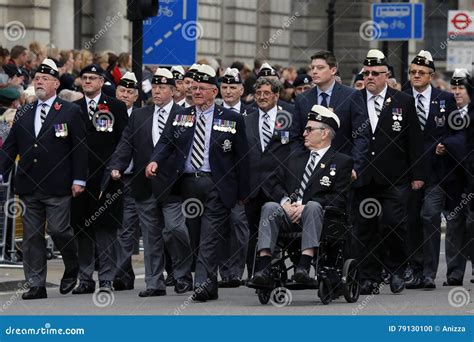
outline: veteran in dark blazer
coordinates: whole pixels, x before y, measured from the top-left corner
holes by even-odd
[[[268,183],[274,173],[292,157],[291,145],[296,139],[292,134],[291,125],[293,121],[291,113],[279,111],[277,103],[282,86],[280,81],[266,77],[262,77],[257,80],[255,85],[256,91],[255,96],[258,109],[253,111],[246,117],[246,133],[250,148],[249,153],[250,176],[249,183],[251,191],[249,201],[246,206],[246,212],[249,222],[250,232],[249,245],[247,253],[247,268],[250,279],[253,272],[253,265],[255,257],[255,248],[257,241],[261,210],[264,204],[270,201],[271,188]]]
[[[169,193],[172,188],[167,180],[169,173],[174,173],[175,169],[166,170],[166,165],[152,180],[145,177],[145,169],[149,162],[155,146],[166,131],[171,129],[176,116],[183,114],[185,109],[173,102],[173,92],[175,88],[175,81],[171,72],[167,69],[157,68],[152,80],[152,97],[155,105],[133,111],[128,124],[123,133],[122,138],[113,156],[109,166],[112,178],[119,180],[131,161],[134,160],[134,174],[131,184],[131,193],[135,200],[144,242],[146,291],[140,292],[139,296],[144,297],[165,295],[166,291],[163,277],[163,271],[165,263],[164,252],[165,244],[169,253],[173,271],[172,277],[176,280],[174,285],[176,293],[184,293],[192,288],[192,278],[191,271],[192,255],[187,228],[185,224],[185,218],[182,213],[182,201],[180,197]]]
[[[74,241],[74,232],[70,224],[70,212],[71,198],[80,196],[86,184],[87,172],[87,148],[85,143],[86,133],[79,106],[63,101],[56,96],[56,91],[60,85],[58,68],[51,59],[45,59],[38,68],[33,81],[38,100],[18,110],[11,130],[0,152],[0,174],[5,178],[19,156],[18,168],[14,179],[15,193],[19,195],[23,227],[23,260],[25,277],[30,290],[22,295],[22,299],[33,299],[46,298],[47,294],[45,286],[47,265],[46,256],[45,225],[48,221],[48,232],[62,256],[65,268],[60,287],[60,293],[65,294],[71,291],[76,284],[78,273],[77,247]]]
[[[195,237],[191,236],[192,247],[199,247],[196,265],[193,298],[198,301],[206,301],[218,298],[217,277],[217,252],[221,234],[231,210],[238,201],[243,201],[249,196],[248,175],[248,145],[246,137],[244,120],[241,115],[216,105],[214,101],[218,91],[215,71],[207,65],[200,65],[192,87],[194,106],[187,109],[184,114],[175,117],[173,128],[166,132],[157,144],[146,171],[148,176],[155,176],[169,161],[176,172],[168,179],[170,184],[177,188],[184,199],[183,206],[189,229],[199,233],[199,246]],[[176,157],[172,162],[167,159],[175,153]]]
[[[356,215],[355,237],[357,258],[361,264],[362,294],[369,294],[378,286],[381,271],[384,266],[392,276],[390,286],[392,293],[398,293],[404,290],[405,284],[402,277],[407,259],[406,245],[407,209],[407,197],[410,189],[417,190],[423,187],[425,178],[422,154],[423,150],[423,138],[417,116],[413,97],[388,87],[386,82],[389,76],[387,62],[382,52],[378,50],[370,50],[364,62],[364,80],[366,88],[360,91],[366,104],[367,115],[370,121],[370,141],[369,150],[366,156],[368,163],[359,176],[359,181],[356,185],[354,207]],[[384,254],[380,253],[382,245]],[[384,261],[381,265],[380,260]]]
[[[406,286],[409,289],[417,288],[432,289],[436,288],[435,281],[439,261],[441,238],[441,214],[446,202],[446,193],[442,185],[446,171],[446,162],[450,155],[462,146],[457,146],[456,138],[451,137],[449,124],[456,109],[456,105],[454,97],[451,93],[445,92],[431,86],[432,77],[436,69],[430,52],[421,50],[411,63],[409,72],[410,76],[411,87],[404,92],[415,98],[416,110],[423,138],[423,149],[425,184],[423,188],[416,190],[411,190],[409,195],[407,241],[410,266],[413,273],[413,279],[408,278]],[[449,146],[450,151],[446,150],[446,142]]]
[[[92,277],[94,272],[96,257],[98,258],[98,269],[99,287],[110,289],[115,276],[116,260],[114,247],[117,229],[121,226],[122,210],[122,188],[119,182],[112,181],[108,182],[108,187],[103,192],[101,186],[105,170],[126,126],[128,119],[126,105],[122,102],[108,96],[101,92],[104,81],[104,71],[97,65],[92,64],[82,69],[80,74],[84,98],[75,102],[82,108],[82,118],[86,126],[87,138],[87,146],[89,151],[87,184],[85,194],[72,202],[72,223],[77,235],[77,239],[79,247],[79,260],[80,268],[79,277],[80,283],[77,288],[73,290],[73,294],[93,293],[95,289],[95,282]]]
[[[274,286],[270,271],[270,267],[273,253],[275,249],[279,232],[297,230],[297,225],[302,231],[301,256],[293,277],[296,282],[305,284],[313,281],[309,276],[311,262],[319,246],[323,223],[323,210],[328,205],[338,207],[345,210],[350,185],[353,163],[350,157],[336,151],[331,144],[340,123],[338,116],[323,106],[315,105],[309,113],[304,135],[306,151],[298,151],[278,169],[277,173],[272,176],[271,183],[271,202],[267,202],[263,207],[259,226],[258,247],[259,258],[256,272],[249,283],[249,287],[270,287]]]

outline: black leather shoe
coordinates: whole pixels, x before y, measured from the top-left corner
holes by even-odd
[[[394,274],[396,275],[393,275],[390,284],[390,288],[391,292],[395,294],[403,291],[405,287],[405,283],[402,277],[398,275]]]
[[[218,282],[218,287],[225,288],[230,287],[228,286],[229,280],[228,278],[222,278],[222,280]]]
[[[474,283],[474,278],[470,280],[470,283]]]
[[[436,286],[434,280],[430,278],[425,278],[423,282],[423,288],[427,290],[431,290],[436,289]]]
[[[265,271],[259,271],[255,273],[248,283],[248,286],[251,287],[255,286],[260,287],[273,287],[273,280],[270,275],[269,272],[264,270]]]
[[[175,278],[171,275],[168,275],[164,283],[165,283],[165,286],[174,286],[176,282]]]
[[[38,299],[47,298],[47,294],[46,289],[45,287],[31,287],[28,292],[26,292],[22,294],[22,298],[23,300],[27,300]]]
[[[99,292],[106,292],[111,291],[113,290],[112,285],[112,281],[99,281]]]
[[[76,278],[72,278],[66,279],[62,278],[60,284],[60,293],[62,294],[66,294],[73,290],[75,288],[77,281],[77,279]]]
[[[231,288],[239,288],[242,283],[242,281],[240,277],[232,277],[228,282],[228,287]]]
[[[186,281],[184,281],[179,279],[175,281],[174,291],[179,294],[182,294],[188,291],[192,290],[192,284]]]
[[[297,267],[293,277],[296,282],[301,283],[303,284],[312,282],[312,279],[311,279],[307,270],[303,268],[299,267]]]
[[[423,280],[418,276],[414,276],[412,280],[410,282],[406,282],[405,287],[408,289],[419,289],[424,287],[423,282]]]
[[[132,283],[126,283],[119,278],[116,278],[113,283],[113,287],[115,291],[119,291],[132,290],[134,289],[134,284]]]
[[[78,286],[73,290],[72,289],[72,294],[89,294],[94,293],[95,289],[95,284],[89,284],[82,282],[80,282]]]
[[[148,297],[161,296],[165,296],[166,294],[166,290],[152,289],[146,289],[146,290],[139,292],[138,296],[141,297]]]
[[[193,292],[192,299],[195,301],[201,302],[205,302],[209,300],[216,300],[218,299],[218,295],[217,291],[214,293],[210,294],[203,288],[199,287]]]
[[[463,284],[462,280],[457,280],[452,278],[448,278],[447,281],[443,282],[443,286],[462,286]]]

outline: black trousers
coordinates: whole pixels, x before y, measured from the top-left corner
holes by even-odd
[[[357,258],[360,264],[361,280],[379,281],[381,269],[384,267],[392,274],[402,275],[407,261],[407,255],[405,243],[407,224],[407,200],[409,184],[390,186],[371,183],[355,190],[356,219],[355,232],[353,237]]]
[[[218,288],[217,280],[218,262],[218,250],[219,244],[222,240],[226,228],[225,226],[230,215],[231,209],[226,207],[220,199],[218,190],[214,182],[210,176],[201,176],[197,177],[193,174],[186,174],[181,177],[178,184],[183,200],[182,211],[186,218],[186,222],[189,232],[191,247],[196,256],[196,261],[194,285],[195,289],[200,287],[207,291],[210,295],[217,294]]]

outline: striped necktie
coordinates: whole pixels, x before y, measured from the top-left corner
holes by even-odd
[[[197,122],[194,134],[193,146],[191,163],[193,167],[197,170],[201,168],[204,162],[205,135],[205,119],[204,114],[200,114]]]
[[[314,151],[310,153],[310,157],[306,165],[302,180],[297,195],[298,195],[297,200],[297,201],[302,202],[304,194],[305,191],[312,174],[316,165],[316,161],[319,154]]]
[[[164,129],[166,124],[165,119],[165,117],[166,111],[162,108],[159,109],[158,120],[158,132],[160,137]]]
[[[381,111],[381,107],[380,102],[376,101],[379,100],[381,96],[379,95],[375,95],[374,97],[373,95],[374,106],[375,112],[378,118],[380,115]]]
[[[43,124],[45,120],[47,115],[46,108],[48,106],[47,103],[42,103],[41,105],[40,116],[41,124]]]
[[[268,113],[263,114],[262,131],[261,131],[263,143],[262,153],[266,148],[270,141],[272,137],[272,132],[270,124],[270,117]]]
[[[90,121],[93,117],[95,113],[96,109],[96,104],[94,100],[90,100],[89,103],[88,112]]]
[[[418,94],[417,97],[417,104],[416,109],[418,118],[420,122],[420,126],[422,131],[424,130],[426,123],[426,113],[422,100],[425,97],[421,94]]]

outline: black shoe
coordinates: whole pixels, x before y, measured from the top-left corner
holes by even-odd
[[[231,277],[227,282],[227,286],[225,287],[232,288],[237,288],[241,285],[242,281],[240,278],[241,277]]]
[[[78,286],[73,290],[72,289],[72,294],[89,294],[94,293],[95,289],[95,285],[94,283],[90,284],[82,282],[80,282]]]
[[[115,291],[119,291],[132,290],[134,289],[134,284],[132,283],[125,283],[122,279],[118,278],[116,278],[113,283],[113,287]]]
[[[113,281],[99,281],[99,292],[106,292],[113,291],[112,282]]]
[[[299,267],[298,266],[294,274],[293,278],[296,282],[304,284],[313,282],[307,270],[303,268]]]
[[[270,275],[269,271],[265,270],[261,271],[259,271],[255,273],[248,283],[248,286],[251,287],[255,286],[258,287],[269,287],[269,288],[273,287],[273,280]]]
[[[436,286],[434,280],[430,278],[425,278],[423,282],[423,288],[427,290],[431,290],[436,289]]]
[[[73,290],[75,288],[77,281],[77,279],[75,278],[71,278],[67,279],[63,278],[60,283],[60,293],[62,294],[66,294]]]
[[[22,299],[25,300],[38,299],[47,298],[47,294],[46,289],[45,287],[31,287],[28,292],[23,293],[22,295]]]
[[[474,283],[474,278],[470,280],[470,283]]]
[[[443,282],[443,286],[462,286],[463,284],[462,280],[457,280],[452,278],[448,278],[447,281]]]
[[[175,286],[176,281],[174,277],[172,275],[168,275],[164,283],[165,283],[165,286]]]
[[[395,294],[399,293],[403,291],[405,287],[405,283],[402,277],[398,275],[394,274],[396,275],[393,275],[390,283],[390,288],[391,292]]]
[[[224,288],[228,288],[229,286],[229,279],[227,278],[222,278],[221,281],[218,282],[218,287]]]
[[[405,283],[405,287],[408,289],[417,289],[424,288],[423,281],[420,277],[415,275],[411,281]]]
[[[192,290],[192,284],[186,281],[179,279],[175,281],[174,291],[179,294],[182,294],[188,291]]]
[[[138,296],[141,297],[148,297],[161,296],[165,296],[166,294],[166,290],[152,289],[147,289],[147,290],[139,292]]]
[[[370,280],[365,280],[361,282],[360,287],[360,294],[365,295],[374,295],[379,294],[379,287],[377,282],[374,282]]]
[[[216,300],[218,299],[218,295],[217,290],[215,293],[211,294],[209,294],[207,290],[205,288],[199,287],[193,292],[192,299],[195,301],[201,302],[205,302],[209,300]]]

